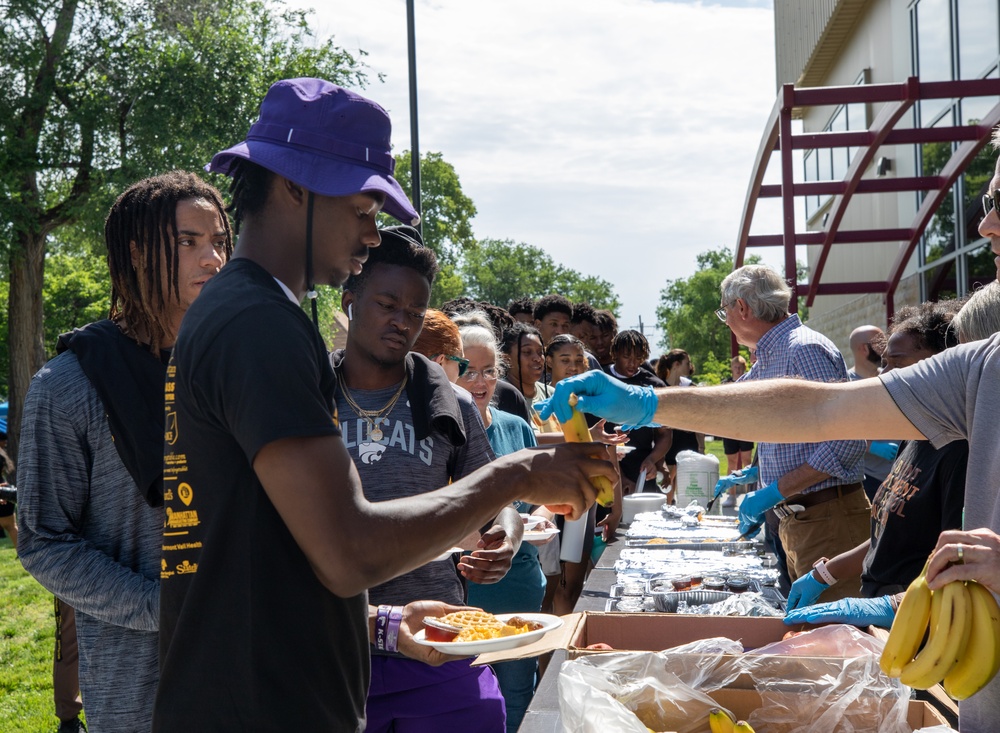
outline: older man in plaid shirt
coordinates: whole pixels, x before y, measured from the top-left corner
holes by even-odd
[[[788,572],[792,582],[815,568],[815,574],[828,588],[819,599],[823,602],[859,594],[860,578],[833,578],[825,566],[826,559],[857,546],[869,537],[870,505],[863,488],[865,441],[855,440],[812,443],[761,443],[757,446],[761,489],[747,494],[740,505],[740,527],[743,532],[760,523],[769,509],[779,517],[778,534],[787,557]],[[776,271],[761,265],[747,265],[728,275],[721,285],[722,304],[716,315],[728,325],[739,342],[756,353],[756,364],[741,380],[795,377],[813,381],[834,382],[849,380],[842,354],[829,339],[803,325],[797,315],[787,313],[792,290]]]

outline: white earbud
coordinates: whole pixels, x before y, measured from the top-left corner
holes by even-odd
[[[347,314],[348,320],[353,320],[353,304],[349,304],[347,308]]]

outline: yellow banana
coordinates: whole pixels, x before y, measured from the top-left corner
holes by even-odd
[[[576,394],[571,394],[569,400],[572,411],[570,420],[561,424],[566,442],[592,442],[592,438],[584,416],[576,407],[578,400]],[[605,476],[596,476],[589,479],[598,492],[596,499],[597,503],[605,507],[611,506],[614,502],[614,492],[612,483]]]
[[[743,720],[741,720],[736,722],[733,729],[734,733],[755,733],[754,729],[753,729],[749,723]]]
[[[735,724],[735,720],[728,711],[720,708],[712,708],[709,713],[709,725],[712,733],[733,733]]]
[[[924,647],[913,660],[904,666],[899,678],[902,683],[917,689],[928,689],[942,680],[965,652],[971,627],[972,605],[968,590],[963,582],[952,582],[932,594],[932,623],[927,641]]]
[[[891,677],[899,677],[904,666],[910,662],[916,654],[927,630],[931,604],[931,593],[926,580],[927,564],[908,587],[895,615],[893,623],[880,660],[880,666],[884,673]]]
[[[965,655],[961,657],[944,678],[942,683],[947,693],[956,700],[965,700],[988,684],[1000,669],[1000,606],[990,591],[984,586],[974,581],[969,581],[967,585],[972,607],[971,629]]]

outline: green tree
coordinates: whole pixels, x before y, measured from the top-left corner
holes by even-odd
[[[432,305],[437,305],[462,295],[465,287],[458,268],[464,253],[476,247],[471,221],[477,213],[474,203],[462,190],[458,175],[453,166],[444,160],[441,153],[430,152],[420,156],[422,237],[426,245],[436,252],[441,269],[432,289]],[[412,201],[412,153],[405,151],[396,157],[395,177]]]
[[[715,250],[710,250],[697,255],[697,271],[689,277],[668,281],[660,294],[660,303],[657,309],[657,324],[664,335],[660,344],[663,349],[681,348],[688,352],[697,365],[700,374],[710,355],[726,355],[730,354],[731,334],[729,328],[716,317],[715,310],[719,308],[721,282],[733,269],[733,253],[726,246]],[[751,256],[747,258],[747,264],[759,263],[759,257]]]
[[[309,12],[288,10],[273,0],[193,0],[149,4],[133,0],[13,0],[5,4],[0,49],[0,227],[8,268],[8,336],[12,437],[15,447],[21,406],[30,378],[45,360],[43,295],[49,238],[69,224],[99,240],[100,223],[116,193],[136,179],[175,168],[199,170],[214,152],[243,138],[268,85],[281,78],[307,75],[320,76],[345,85],[363,86],[367,78],[358,60],[331,42],[317,43],[309,31]]]
[[[699,376],[712,383],[708,374],[717,373],[719,380],[729,375],[729,355],[731,351],[731,330],[714,315],[720,304],[720,286],[725,277],[733,271],[733,253],[726,247],[701,253],[697,257],[697,270],[691,277],[668,281],[660,293],[660,303],[657,309],[657,325],[664,335],[660,342],[662,349],[681,348],[688,352],[695,363]],[[809,270],[803,263],[796,263],[798,282],[805,282]],[[803,295],[798,300],[798,313],[803,322],[809,318]],[[744,264],[759,264],[760,256],[750,254]]]
[[[596,308],[605,308],[616,312],[621,303],[609,282],[594,276],[585,276],[576,271],[556,264],[550,256],[540,248],[510,240],[487,239],[479,241],[477,248],[466,250],[461,272],[466,286],[466,296],[504,307],[513,299],[527,296],[537,298],[550,293],[560,293],[574,302],[588,302]]]

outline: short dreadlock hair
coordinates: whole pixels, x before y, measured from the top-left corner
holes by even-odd
[[[439,270],[435,253],[430,248],[423,246],[421,237],[415,228],[405,225],[398,225],[380,229],[381,242],[380,246],[370,249],[367,260],[360,274],[350,275],[343,285],[344,290],[360,294],[366,285],[369,278],[379,264],[402,266],[412,269],[425,278],[431,287]]]
[[[163,317],[169,297],[179,299],[176,209],[178,202],[199,198],[210,203],[217,209],[226,233],[225,252],[226,261],[233,253],[232,233],[220,193],[194,173],[173,171],[161,175],[144,179],[134,184],[118,197],[105,220],[105,241],[108,251],[108,263],[112,286],[109,319],[118,322],[124,321],[132,333],[145,332],[150,338],[149,349],[157,355],[167,334]],[[133,268],[131,248],[133,241],[138,251],[140,264]],[[166,265],[168,292],[163,291],[162,262]]]
[[[615,356],[626,355],[630,354],[644,361],[649,358],[649,345],[647,340],[641,332],[629,329],[618,333],[614,338],[610,347],[611,353]]]

